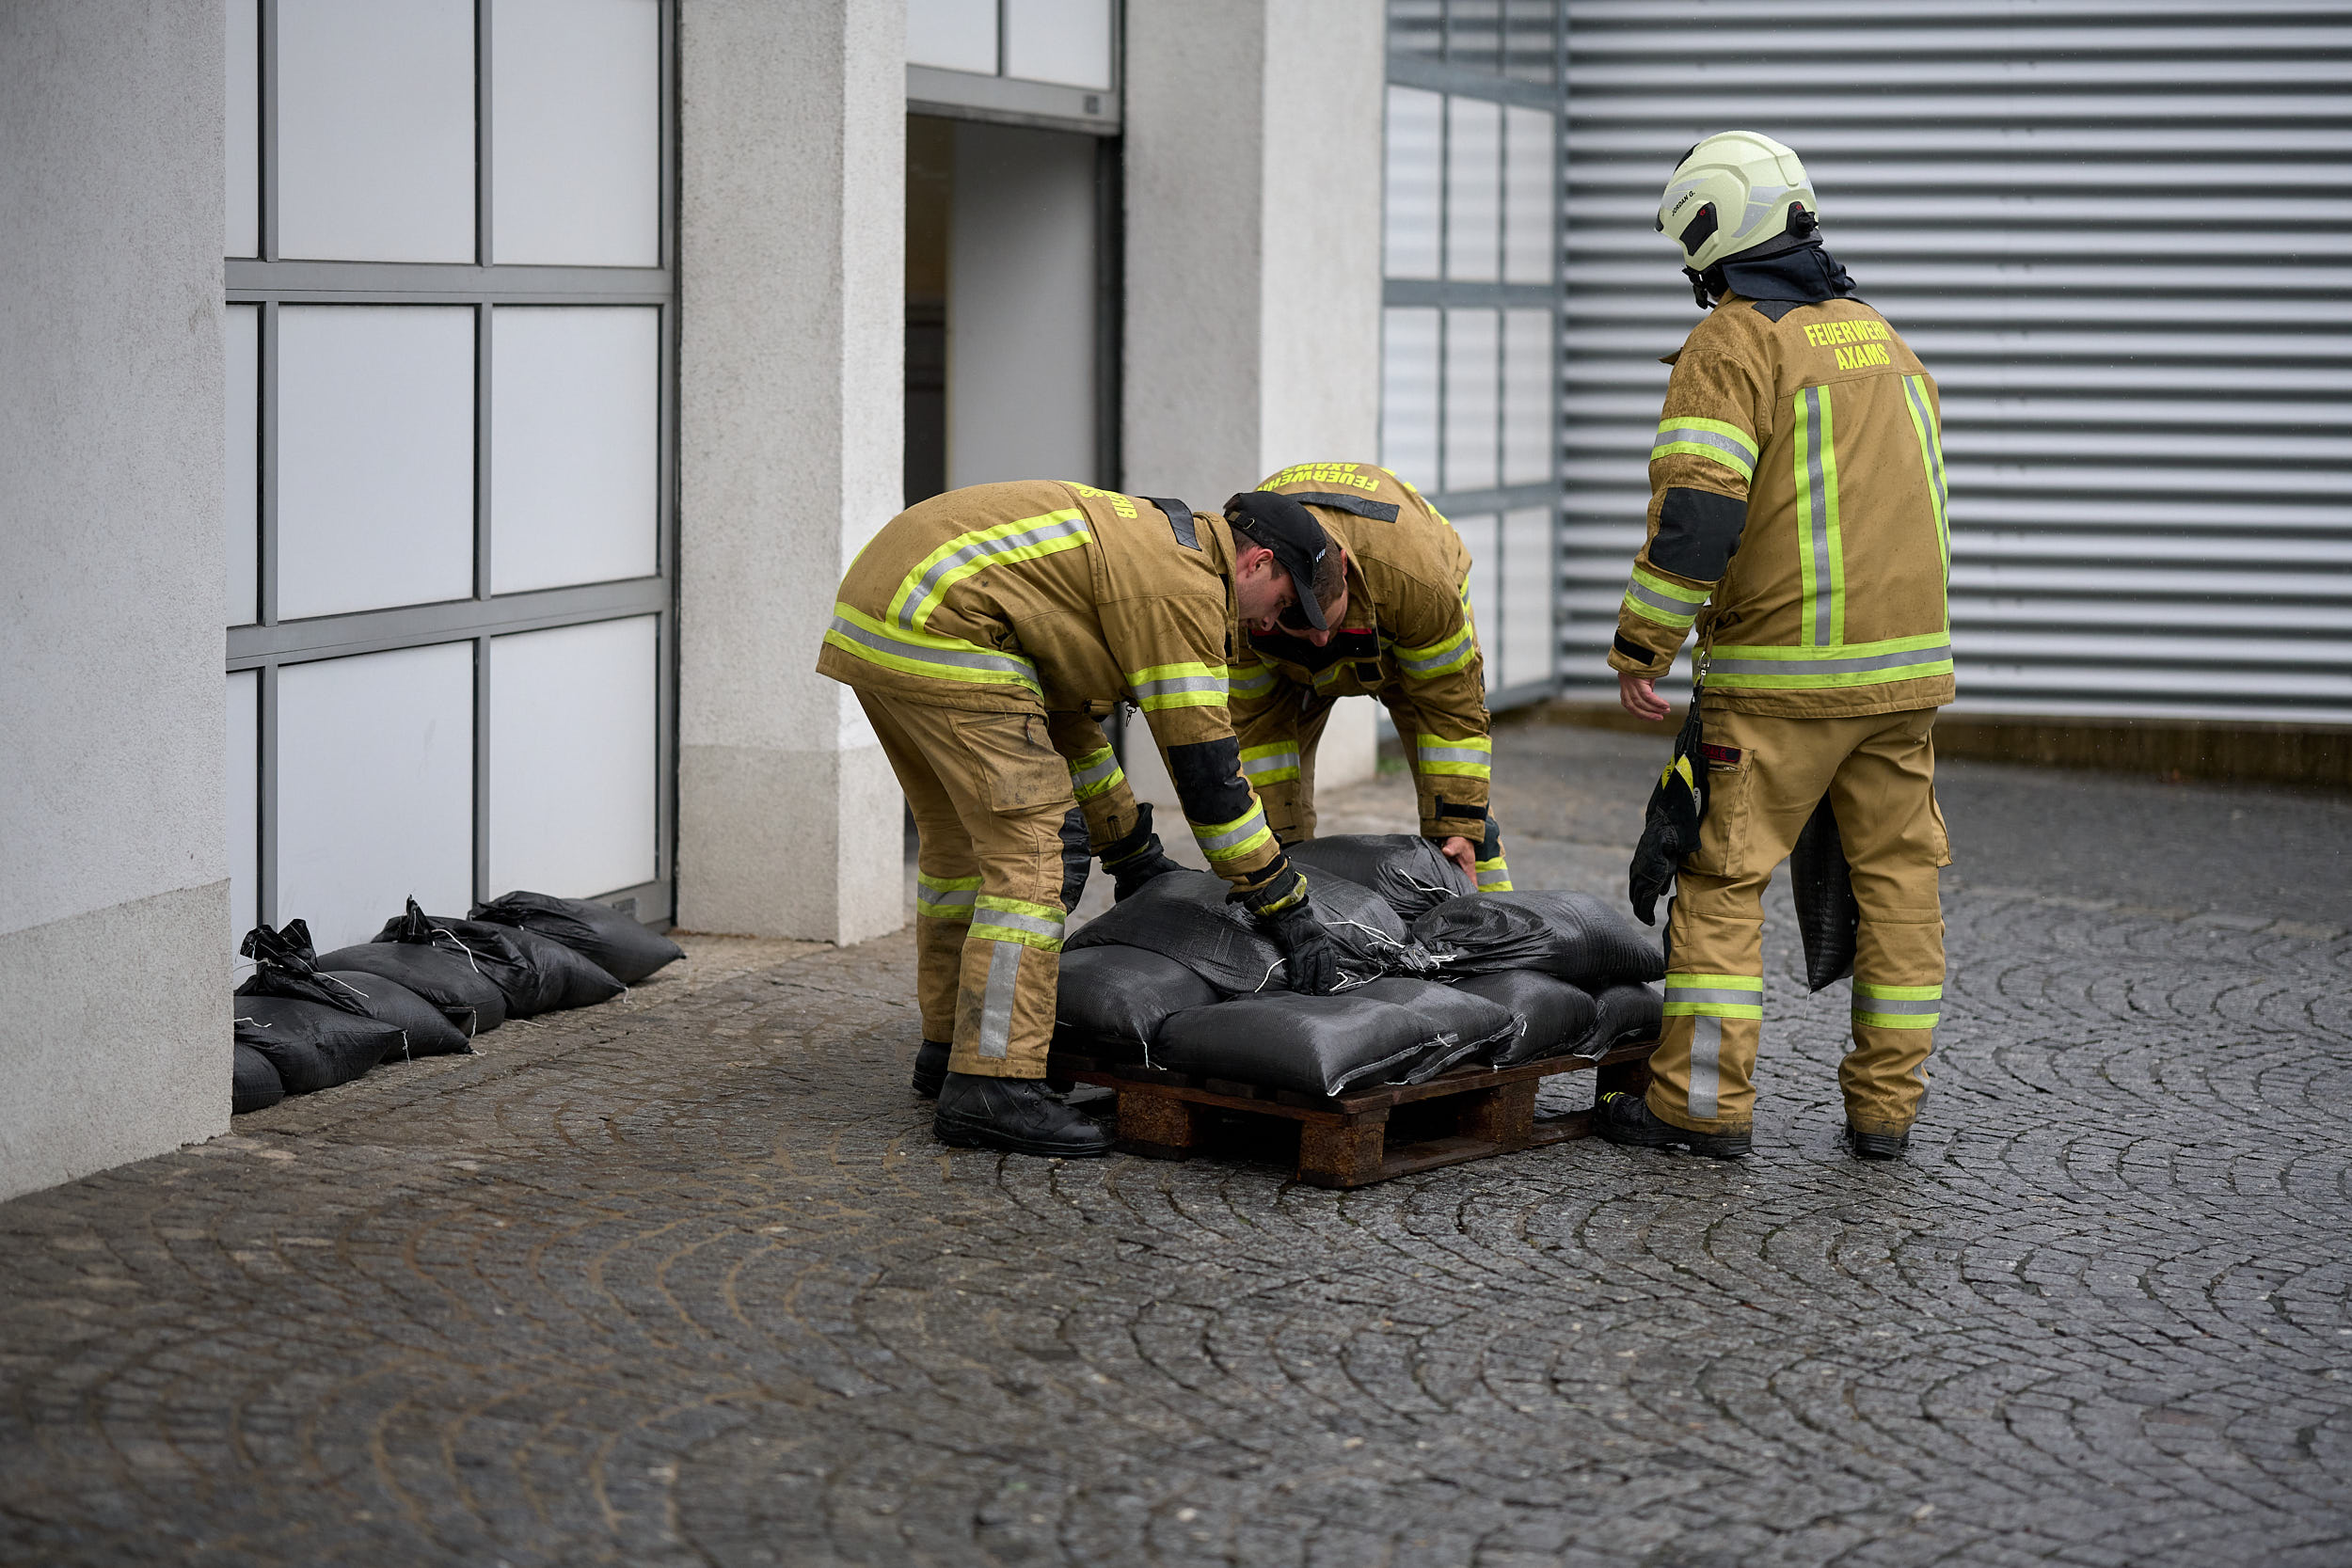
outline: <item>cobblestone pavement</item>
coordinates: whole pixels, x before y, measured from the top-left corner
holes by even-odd
[[[1908,1164],[1862,1167],[1837,1153],[1834,1063],[1844,990],[1803,993],[1784,917],[1774,931],[1756,1157],[1739,1166],[1577,1143],[1338,1195],[1287,1185],[1274,1165],[1037,1161],[939,1148],[902,1081],[914,1029],[903,936],[850,950],[697,942],[697,974],[643,986],[623,1003],[498,1032],[478,1057],[402,1068],[246,1118],[232,1136],[0,1207],[0,1558],[11,1562],[639,1564],[1025,1563],[1462,1564],[2352,1563],[2352,1261],[2347,1245],[2352,945],[2336,914],[2269,907],[2279,877],[2344,880],[2344,817],[2296,795],[2207,791],[2260,851],[2146,841],[2161,812],[2118,821],[2072,808],[2081,777],[1952,768],[1945,790],[1964,863],[1947,899],[1954,965],[1933,1095]],[[1613,886],[1657,741],[1534,726],[1506,731],[1497,759],[1521,880]],[[2129,853],[2035,847],[2051,825],[2079,820],[2213,873],[2159,904],[2131,901]],[[1393,823],[1393,779],[1333,803],[1333,826]]]

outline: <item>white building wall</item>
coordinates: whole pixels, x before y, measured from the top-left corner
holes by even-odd
[[[898,510],[902,492],[904,0],[781,6],[772,0],[686,0],[680,11],[680,705],[678,924],[689,928],[857,942],[902,924],[901,800],[886,762],[848,689],[813,673],[836,586],[859,546]]]
[[[1384,8],[1359,0],[1128,0],[1125,15],[1126,258],[1122,427],[1124,486],[1133,493],[1180,496],[1208,511],[1283,465],[1309,460],[1375,460],[1378,446],[1383,107],[1386,55]],[[1326,788],[1370,775],[1374,761],[1374,702],[1363,698],[1340,704],[1319,750],[1318,783]],[[1137,789],[1155,787],[1152,765],[1138,758]]]
[[[0,21],[0,1198],[168,1148],[228,1126],[230,1079],[230,972],[218,940],[229,920],[224,808],[221,650],[223,529],[223,8],[217,5],[152,6],[129,0],[10,0]]]

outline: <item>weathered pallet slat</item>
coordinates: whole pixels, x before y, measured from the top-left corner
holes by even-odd
[[[1597,1073],[1597,1093],[1645,1089],[1654,1039],[1621,1045],[1598,1059],[1552,1058],[1498,1070],[1467,1067],[1422,1085],[1375,1086],[1327,1099],[1114,1063],[1069,1051],[1056,1052],[1048,1069],[1053,1077],[1111,1087],[1116,1093],[1120,1149],[1150,1157],[1181,1160],[1201,1151],[1222,1119],[1255,1120],[1262,1135],[1295,1123],[1298,1137],[1296,1178],[1302,1183],[1344,1190],[1433,1168],[1590,1135],[1590,1112],[1535,1120],[1534,1110],[1541,1079],[1588,1069]]]

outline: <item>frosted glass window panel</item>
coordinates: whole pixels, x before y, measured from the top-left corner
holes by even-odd
[[[1112,86],[1112,0],[1005,0],[1005,75],[1013,78],[1106,90]]]
[[[659,320],[654,308],[614,307],[497,308],[491,314],[491,581],[494,594],[651,576],[657,571]]]
[[[907,0],[907,56],[909,64],[994,75],[998,65],[997,0]]]
[[[1444,101],[1441,94],[1391,85],[1387,90],[1386,192],[1384,213],[1385,272],[1390,277],[1434,278],[1439,277],[1442,150]]]
[[[1498,484],[1499,413],[1498,364],[1500,312],[1486,308],[1454,308],[1446,309],[1442,487],[1450,492],[1487,489]]]
[[[659,265],[660,45],[658,0],[495,0],[491,9],[492,199],[491,249],[497,262],[630,266]]]
[[[1493,639],[1501,625],[1497,617],[1497,588],[1502,565],[1500,557],[1497,516],[1490,514],[1451,519],[1472,558],[1469,577],[1473,624],[1486,669],[1487,684],[1497,684]]]
[[[278,310],[278,613],[281,620],[467,597],[473,594],[474,312],[469,307],[286,306]]]
[[[1558,0],[1505,0],[1503,55],[1505,73],[1516,79],[1551,84],[1556,78],[1555,25],[1559,10]]]
[[[259,857],[259,707],[261,676],[257,671],[232,673],[227,676],[226,793],[228,816],[226,835],[230,874],[230,942],[232,951],[258,921]]]
[[[279,673],[276,732],[277,914],[309,922],[320,951],[369,940],[412,894],[432,913],[464,912],[472,883],[473,652],[469,641],[287,666]]]
[[[1545,111],[1514,106],[1505,108],[1506,148],[1504,207],[1504,280],[1516,283],[1549,284],[1553,277],[1554,166],[1555,118]]]
[[[1502,483],[1508,484],[1538,483],[1550,479],[1552,471],[1551,341],[1554,317],[1547,309],[1513,309],[1503,312]]]
[[[233,626],[258,621],[259,509],[259,306],[230,305],[225,315],[225,478],[224,509],[226,547],[227,623]]]
[[[1447,277],[1455,280],[1492,281],[1499,277],[1502,157],[1502,105],[1488,101],[1451,96],[1447,101],[1449,134],[1446,153],[1446,214]]]
[[[260,144],[259,0],[227,0],[226,35],[226,113],[225,135],[226,199],[224,257],[250,258],[259,256],[260,199]]]
[[[278,245],[284,258],[469,262],[475,261],[475,20],[473,0],[279,0],[277,7]]]
[[[489,752],[489,874],[493,895],[520,888],[572,898],[592,896],[649,881],[656,874],[656,619],[649,616],[498,638],[491,644]]]
[[[1502,519],[1502,624],[1500,647],[1491,642],[1486,646],[1490,668],[1501,667],[1489,679],[1496,686],[1514,687],[1549,680],[1553,676],[1555,634],[1553,626],[1555,584],[1551,557],[1552,521],[1549,507],[1507,512]]]
[[[1437,490],[1438,478],[1438,451],[1439,346],[1439,313],[1430,308],[1390,308],[1384,310],[1381,465],[1423,490]]]

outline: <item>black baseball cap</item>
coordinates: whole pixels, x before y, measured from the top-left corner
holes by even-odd
[[[1279,492],[1255,491],[1233,495],[1225,505],[1225,516],[1252,541],[1269,549],[1295,587],[1298,610],[1313,630],[1327,630],[1322,607],[1312,589],[1317,571],[1330,545],[1324,528],[1300,501]]]

